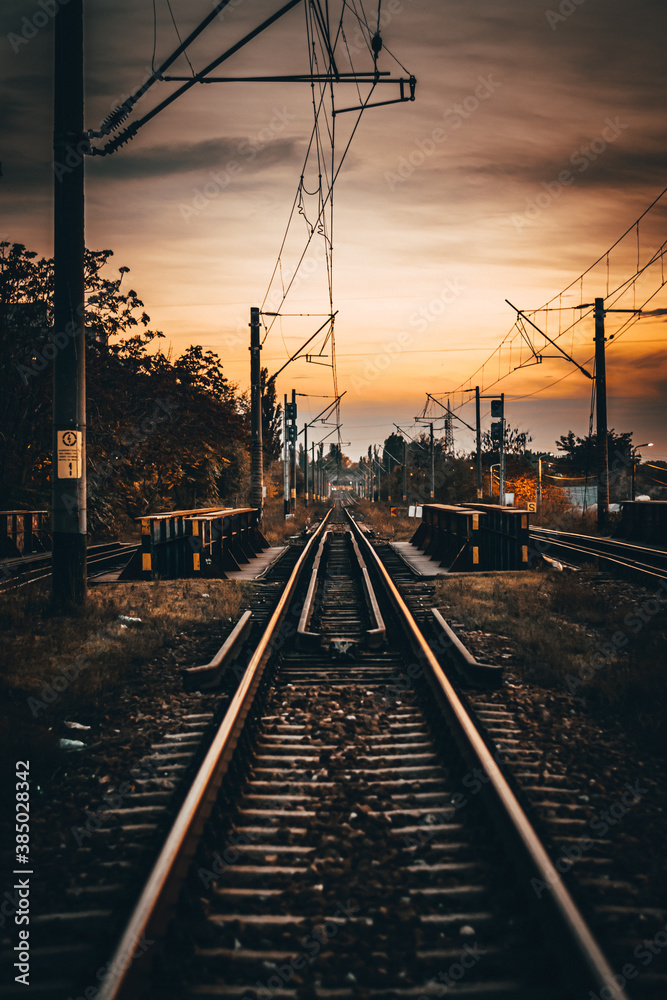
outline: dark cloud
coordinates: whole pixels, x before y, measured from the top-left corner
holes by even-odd
[[[267,142],[266,146],[254,145],[245,137],[239,136],[205,140],[200,142],[153,146],[138,152],[131,147],[123,151],[122,155],[116,154],[106,157],[93,157],[87,161],[89,175],[91,179],[103,176],[107,179],[132,179],[151,178],[200,171],[225,170],[231,162],[248,171],[254,172],[271,167],[293,157],[299,144],[293,140],[276,138]]]
[[[428,299],[441,277],[464,266],[469,293],[454,331],[435,323],[420,349],[449,335],[452,343],[477,344],[480,330],[492,340],[496,322],[499,341],[512,320],[494,286],[501,268],[509,297],[521,304],[541,302],[596,259],[644,209],[664,185],[667,144],[664,98],[667,4],[662,0],[584,0],[563,20],[558,0],[404,0],[385,22],[384,43],[418,79],[416,103],[368,111],[359,126],[336,190],[337,261],[370,287],[350,292],[387,300],[360,323],[371,341],[391,330],[401,294]],[[189,278],[204,301],[214,285],[221,299],[246,297],[271,270],[294,194],[312,118],[308,88],[225,85],[194,88],[114,156],[88,160],[88,226],[98,245],[110,245],[131,265],[139,288],[150,282],[159,302],[163,283],[190,261]],[[0,44],[4,46],[0,84],[0,121],[6,207],[3,229],[43,252],[50,252],[52,92],[52,21],[14,53],[7,38],[39,9],[37,0],[5,0],[0,11]],[[93,129],[147,77],[153,46],[152,4],[131,0],[86,0],[86,123]],[[303,68],[306,57],[302,10],[294,10],[229,63],[229,73],[284,72]],[[630,335],[610,355],[610,384],[625,365],[634,393],[650,383],[651,405],[642,400],[641,421],[632,419],[633,397],[612,402],[617,426],[648,427],[659,402],[661,355],[643,355]],[[207,29],[191,58],[198,69],[279,5],[279,0],[253,0]],[[497,82],[493,95],[419,163],[420,150],[451,107],[473,95],[481,75]],[[241,163],[241,174],[185,226],[178,207],[232,160]],[[546,414],[559,405],[558,434],[568,429],[567,401],[555,398],[555,388],[522,404],[531,424],[553,439]],[[630,126],[583,170],[569,158],[601,134],[606,119],[618,116]],[[538,216],[518,230],[511,221],[565,169],[575,178]],[[285,100],[295,117],[252,158],[247,138],[259,134]],[[211,10],[211,0],[171,0],[182,36]],[[158,4],[158,63],[177,42],[166,5]],[[139,112],[152,108],[174,85],[160,83],[140,102]],[[665,213],[654,212],[641,227],[658,237],[664,228]],[[336,126],[341,150],[355,116],[341,114]],[[411,156],[418,166],[395,183],[386,178]],[[581,434],[587,425],[588,400],[574,400]],[[257,225],[248,226],[250,197],[261,200]],[[509,378],[507,390],[520,392],[529,370]],[[183,331],[167,315],[164,329],[177,339]],[[154,244],[158,232],[179,234],[160,241],[157,254]],[[467,376],[436,368],[444,380]],[[230,277],[220,277],[220,261],[226,259]],[[387,68],[402,72],[383,52]],[[665,314],[657,298],[653,315]],[[436,371],[424,354],[425,372]],[[156,197],[146,194],[152,180]]]

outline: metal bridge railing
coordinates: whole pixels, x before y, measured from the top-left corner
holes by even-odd
[[[0,511],[0,558],[11,558],[51,551],[50,518],[49,511],[31,511],[21,510],[19,511]]]
[[[529,524],[529,514],[526,510],[506,507],[500,505],[471,503],[470,507],[484,514],[480,532],[481,563],[480,568],[490,570],[522,570],[528,568]]]
[[[235,570],[269,546],[261,532],[258,521],[259,511],[254,508],[203,508],[148,515],[140,518],[141,526],[141,547],[119,578],[152,580],[197,577],[226,577],[226,570]]]
[[[412,544],[415,545],[433,560],[450,570],[475,570],[480,568],[480,523],[484,518],[479,512],[463,507],[450,505],[430,504],[422,507],[422,520],[411,540]]]
[[[463,571],[496,570],[519,570],[528,568],[528,550],[529,516],[527,511],[490,504],[471,503],[465,506],[433,504],[423,505],[421,522],[411,540],[412,543],[448,570]]]

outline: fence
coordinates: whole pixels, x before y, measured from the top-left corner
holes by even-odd
[[[226,570],[236,570],[269,545],[259,529],[258,520],[259,510],[252,508],[206,508],[157,514],[141,517],[141,548],[122,573],[120,579],[174,579],[188,577],[211,577],[226,578]]]
[[[0,558],[6,558],[19,557],[51,550],[50,521],[49,513],[45,511],[0,511]]]

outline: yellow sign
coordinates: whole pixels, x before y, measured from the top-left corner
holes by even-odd
[[[82,475],[82,432],[74,430],[57,431],[57,479],[79,479]]]
[[[390,516],[394,517],[397,516],[398,512],[398,508],[396,507],[390,507]]]

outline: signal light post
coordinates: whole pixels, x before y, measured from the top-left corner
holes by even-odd
[[[476,469],[477,481],[476,485],[477,491],[477,500],[483,499],[482,470],[481,436],[480,393],[479,386],[475,386],[476,412]]]
[[[297,434],[296,420],[297,410],[294,390],[292,390],[292,401],[288,403],[287,394],[284,395],[283,432],[284,448],[284,514],[286,518],[294,512],[296,505],[296,476],[295,461]]]
[[[499,501],[501,506],[504,506],[505,496],[505,450],[504,443],[505,430],[504,407],[504,393],[498,398],[493,398],[491,402],[491,416],[497,418],[497,421],[491,425],[491,435],[492,441],[497,441],[499,445]]]
[[[250,376],[251,386],[251,476],[250,505],[258,509],[260,523],[263,515],[263,451],[262,428],[262,394],[260,354],[261,350],[259,308],[251,307],[250,338],[251,368]]]
[[[297,452],[297,428],[296,423],[297,413],[296,394],[294,388],[292,391],[291,412],[290,447],[291,469],[290,511],[294,514],[296,510],[297,478],[297,464],[296,460]]]

